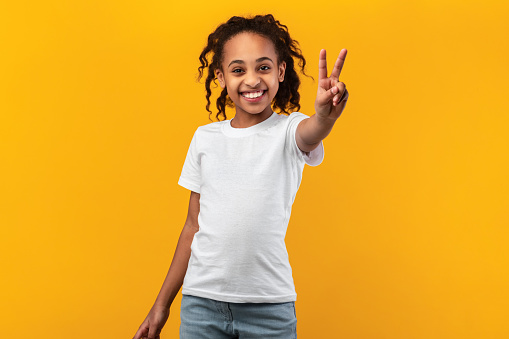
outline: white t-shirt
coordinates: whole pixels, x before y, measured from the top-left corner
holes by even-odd
[[[228,119],[198,127],[192,139],[178,184],[200,194],[199,231],[195,234],[191,247],[191,254],[181,293],[227,302],[248,303],[273,303],[295,301],[296,295],[291,268],[284,240],[294,200],[301,182],[304,163],[315,167],[322,162],[324,154],[323,143],[307,154],[298,148],[295,137],[297,124],[310,116],[295,112],[288,116],[275,113],[262,122],[247,128],[233,128]]]

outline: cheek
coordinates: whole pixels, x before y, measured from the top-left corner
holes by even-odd
[[[224,89],[226,89],[227,93],[229,96],[233,95],[236,91],[235,87],[233,86],[231,82],[226,82],[225,85]]]
[[[272,86],[271,86],[274,93],[277,93],[278,89],[279,91],[280,81],[279,83],[278,79],[275,79],[272,84]]]
[[[237,91],[237,87],[234,87],[230,85],[228,86],[226,86],[227,93],[230,97],[238,95]]]
[[[226,92],[230,98],[231,99],[233,99],[239,96],[238,89],[239,89],[238,86],[235,85],[231,83],[229,83],[226,87]]]

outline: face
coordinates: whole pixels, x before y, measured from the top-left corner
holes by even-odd
[[[284,79],[286,65],[284,61],[278,65],[278,60],[274,45],[269,39],[254,33],[243,32],[230,39],[224,46],[224,52],[221,70],[216,70],[216,75],[222,88],[226,87],[228,95],[235,104],[236,114],[272,114],[271,103],[277,93],[280,84]]]

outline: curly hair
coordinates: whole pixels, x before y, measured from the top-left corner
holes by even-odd
[[[272,15],[257,15],[253,17],[232,17],[225,23],[218,26],[215,31],[208,36],[208,41],[199,58],[201,65],[198,69],[199,73],[198,80],[204,75],[204,69],[208,67],[208,73],[205,82],[207,104],[206,109],[209,113],[209,120],[213,111],[210,110],[211,82],[215,83],[216,77],[215,70],[221,68],[225,43],[240,33],[247,32],[255,33],[267,38],[273,42],[278,59],[278,64],[286,61],[286,68],[284,81],[280,83],[278,91],[272,103],[272,108],[286,114],[291,110],[300,110],[300,95],[298,91],[300,84],[300,80],[295,68],[294,57],[297,61],[302,73],[307,76],[305,69],[306,61],[299,47],[299,43],[291,38],[287,27],[276,20]],[[232,101],[228,96],[227,91],[225,87],[216,102],[217,111],[216,118],[220,121],[220,116],[225,120],[227,119],[225,111],[226,107],[235,107]],[[211,61],[206,57],[212,53]]]

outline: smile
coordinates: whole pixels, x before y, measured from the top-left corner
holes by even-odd
[[[261,91],[251,92],[242,92],[241,95],[242,96],[249,99],[255,99],[261,97],[264,93],[266,91],[262,90],[259,90]]]

